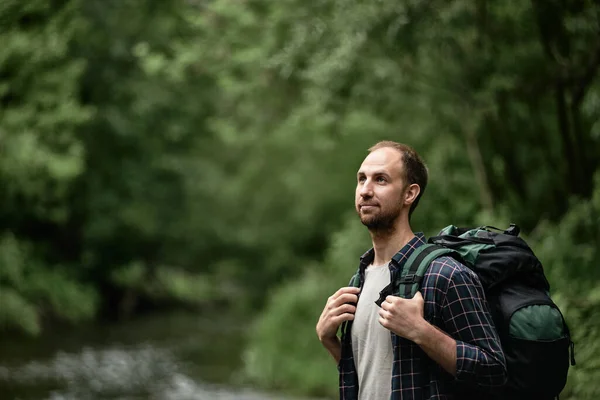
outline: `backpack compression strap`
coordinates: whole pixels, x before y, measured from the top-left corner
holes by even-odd
[[[404,298],[412,298],[416,293],[420,287],[423,278],[431,262],[437,258],[446,255],[451,255],[454,257],[461,257],[456,251],[439,245],[431,244],[424,244],[414,250],[402,269],[400,276],[396,279],[395,284],[397,288],[397,295]]]

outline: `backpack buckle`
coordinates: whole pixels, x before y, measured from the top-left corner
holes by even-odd
[[[512,235],[514,236],[518,236],[520,232],[520,228],[516,225],[517,224],[511,223],[509,228],[503,232],[506,234]]]
[[[386,297],[393,294],[392,287],[392,283],[389,283],[384,289],[380,291],[379,296],[379,297],[375,302],[375,304],[379,307],[381,307],[381,304],[385,301]]]
[[[410,284],[419,283],[422,278],[415,274],[408,274],[402,278],[399,282],[401,284]]]

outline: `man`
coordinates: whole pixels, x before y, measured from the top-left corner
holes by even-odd
[[[329,298],[316,327],[317,334],[321,342],[337,362],[340,375],[340,398],[365,400],[448,399],[481,398],[476,392],[503,385],[506,379],[506,366],[503,352],[489,312],[480,281],[475,274],[466,267],[450,257],[441,257],[432,262],[422,282],[420,291],[411,300],[389,295],[379,308],[375,303],[380,291],[391,282],[391,273],[398,273],[414,249],[426,242],[422,233],[413,233],[409,221],[426,187],[428,176],[426,167],[417,153],[407,145],[386,141],[373,145],[358,172],[355,202],[356,210],[362,222],[370,232],[373,247],[361,257],[359,270],[360,288],[343,287]],[[342,338],[338,340],[337,331],[343,323]],[[398,252],[400,262],[391,259]]]

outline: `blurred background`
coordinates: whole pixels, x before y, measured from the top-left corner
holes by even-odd
[[[317,341],[314,328],[327,297],[348,281],[371,240],[353,212],[355,174],[370,145],[383,138],[411,144],[423,155],[430,169],[430,184],[412,221],[413,229],[432,235],[449,224],[474,226],[518,224],[545,267],[554,298],[563,311],[574,335],[577,361],[561,399],[596,399],[600,397],[600,68],[600,6],[593,0],[406,0],[402,1],[322,0],[0,0],[0,399],[264,399],[337,398],[337,373],[334,363]]]

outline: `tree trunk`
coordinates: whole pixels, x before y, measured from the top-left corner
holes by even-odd
[[[488,212],[492,212],[494,207],[493,198],[489,183],[486,167],[477,138],[476,129],[476,121],[472,119],[475,117],[475,113],[467,113],[472,120],[465,119],[465,121],[469,121],[466,127],[465,132],[466,142],[468,155],[472,166],[479,189],[480,201],[483,208]]]

